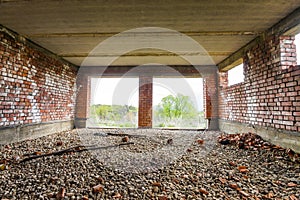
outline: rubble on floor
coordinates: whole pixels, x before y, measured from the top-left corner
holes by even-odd
[[[76,130],[56,134],[36,139],[1,146],[0,159],[0,199],[160,199],[226,199],[230,200],[239,199],[276,199],[293,200],[300,199],[300,166],[297,154],[262,140],[259,136],[252,134],[242,134],[228,135],[210,131],[200,133],[195,136],[192,143],[187,146],[184,139],[181,144],[177,144],[181,137],[176,138],[175,132],[171,132],[160,130],[152,130],[160,133],[161,137],[155,138],[149,137],[150,131],[140,132],[133,130],[98,130],[91,132],[89,140],[92,144],[104,140],[102,145],[110,148],[80,151],[88,146],[81,146],[84,142]],[[176,151],[175,147],[185,147],[185,152],[179,151],[178,157],[160,168],[138,173],[117,169],[106,163],[99,154],[112,152],[112,156],[117,156],[116,152],[126,157],[126,154],[138,155],[146,152],[150,154],[158,149],[163,149],[162,154],[168,158],[166,154],[169,150]],[[43,156],[24,161],[25,158],[53,153],[51,155]],[[128,145],[114,147],[112,144],[132,143]],[[107,132],[120,135],[107,135]],[[118,149],[114,154],[114,149]],[[56,154],[54,152],[64,152]]]
[[[258,135],[253,133],[244,133],[242,134],[223,134],[218,137],[218,142],[223,145],[232,145],[237,147],[240,149],[245,149],[257,151],[257,150],[272,151],[274,156],[276,155],[279,156],[283,154],[287,154],[292,161],[300,163],[300,157],[298,153],[296,153],[291,149],[285,149],[282,147],[278,145],[271,144],[271,143],[264,140]]]

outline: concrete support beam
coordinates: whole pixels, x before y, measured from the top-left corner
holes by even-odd
[[[284,34],[292,34],[299,33],[300,31],[300,25],[299,27],[300,21],[300,8],[298,8],[289,15],[281,20],[276,24],[266,31],[262,33],[257,37],[247,44],[235,52],[227,58],[218,64],[219,70],[222,71],[226,71],[230,69],[227,67],[237,60],[243,57],[252,47],[256,45],[262,41],[267,37],[271,35],[276,35],[278,36]]]
[[[99,66],[91,67],[81,67],[78,76],[79,79],[82,75],[86,75],[92,77],[97,77],[101,78],[110,77],[138,77],[141,75],[153,76],[158,77],[183,77],[181,76],[190,77],[201,77],[201,75],[198,71],[204,71],[210,68],[208,67],[202,70],[202,67],[187,66],[174,65],[174,66],[170,65],[166,66],[152,65],[154,66],[148,65],[147,65],[137,68],[135,67],[137,66],[117,66],[103,67]],[[77,82],[77,84],[81,84],[78,81]],[[214,67],[216,66],[211,66]]]
[[[88,32],[90,33],[84,32],[79,32],[75,33],[40,33],[30,34],[26,35],[26,37],[31,38],[41,38],[60,37],[107,37],[111,37],[115,35],[119,34],[119,32]],[[180,33],[190,36],[240,36],[259,35],[260,33],[261,32],[249,31],[183,31]],[[123,33],[124,36],[136,35],[141,34],[146,35],[144,34],[151,35],[157,35],[158,33],[154,32],[150,32],[144,33],[139,32],[133,33],[135,32],[132,32],[128,33]],[[170,32],[162,33],[161,31],[159,34],[161,35],[165,34],[170,35]]]
[[[289,33],[294,34],[293,31],[299,32],[300,30],[300,25],[299,27],[300,21],[300,7],[295,10],[289,15],[281,20],[276,24],[266,31],[265,34],[267,36],[272,35],[276,35],[278,36],[283,34],[287,34]]]
[[[262,36],[258,37],[253,40],[246,45],[241,48],[237,51],[232,54],[220,63],[218,65],[220,71],[225,71],[229,70],[233,63],[242,58],[243,58],[250,49],[261,42],[262,40]]]
[[[85,58],[87,57],[92,58],[96,58],[115,57],[156,57],[156,56],[160,57],[164,56],[168,57],[185,56],[208,56],[206,55],[215,56],[228,56],[233,52],[229,51],[210,51],[206,52],[194,52],[182,53],[178,54],[170,52],[143,52],[129,53],[124,55],[122,54],[102,54],[78,53],[61,53],[57,55],[61,57],[67,58],[71,57],[72,58]]]
[[[0,144],[6,144],[10,143],[23,141],[29,139],[33,139],[44,136],[59,132],[70,130],[74,128],[74,122],[75,121],[72,120],[68,121],[57,121],[49,122],[34,124],[22,125],[14,127],[10,127],[0,128]]]

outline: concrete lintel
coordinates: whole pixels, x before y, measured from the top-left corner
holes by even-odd
[[[26,35],[27,37],[34,38],[39,38],[60,37],[110,37],[117,35],[120,32],[88,32],[90,33],[84,32],[77,32],[75,33],[38,33]],[[181,33],[190,36],[243,36],[256,35],[260,34],[260,32],[250,31],[181,31]],[[175,33],[165,32],[158,32],[160,33],[154,32],[128,32],[130,33],[123,32],[122,35],[126,37],[133,36],[140,34],[147,35],[158,35],[156,34],[163,35],[161,34],[167,35],[171,35]]]
[[[215,66],[211,66],[204,68],[203,68],[196,66],[189,66],[191,65],[186,66],[172,65],[168,66],[152,65],[144,65],[144,66],[136,68],[136,66],[114,66],[104,67],[100,66],[94,67],[95,66],[89,67],[81,67],[80,70],[81,73],[93,77],[120,77],[118,76],[127,77],[137,77],[141,75],[153,76],[166,77],[200,77],[203,75],[199,74],[203,71],[211,71],[212,69],[210,68],[215,68]]]
[[[272,35],[292,34],[299,33],[300,29],[299,25],[300,23],[300,7],[299,7],[290,14],[281,20],[276,24],[266,31],[265,35],[267,36]]]
[[[68,58],[68,57],[77,58],[84,58],[86,57],[93,58],[103,57],[101,58],[108,57],[156,57],[165,56],[169,57],[180,56],[180,57],[187,56],[226,56],[231,55],[232,51],[209,51],[207,52],[190,52],[177,54],[172,52],[137,52],[125,54],[117,53],[119,54],[107,53],[100,53],[102,54],[97,53],[93,54],[87,53],[62,53],[58,54],[58,56]]]
[[[219,118],[219,126],[220,130],[225,132],[234,134],[237,133],[245,133],[249,132],[258,134],[260,136],[267,141],[271,142],[273,144],[281,146],[285,148],[289,148],[298,153],[300,153],[300,133],[298,132],[287,131],[268,127],[257,126],[243,123],[234,122],[226,120],[220,120]]]
[[[226,71],[230,69],[230,67],[233,67],[233,63],[242,58],[246,55],[247,51],[248,51],[254,46],[258,44],[262,41],[262,37],[256,37],[255,39],[251,41],[247,44],[238,50],[220,63],[218,65],[220,71]]]
[[[230,69],[232,63],[246,55],[246,52],[251,48],[262,41],[264,37],[265,38],[271,35],[279,35],[277,36],[284,34],[292,34],[299,33],[300,31],[300,25],[299,27],[300,21],[300,7],[295,10],[290,14],[284,18],[267,30],[254,39],[231,55],[227,58],[218,64],[220,72],[221,71],[226,71]]]
[[[64,131],[70,130],[74,128],[74,122],[73,120],[70,120],[66,121],[57,121],[49,122],[34,124],[23,125],[12,127],[5,127],[0,129],[0,144],[5,144],[22,141],[29,139],[33,139],[51,134],[59,132]]]

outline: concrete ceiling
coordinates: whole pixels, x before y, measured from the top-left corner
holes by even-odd
[[[139,65],[149,63],[159,63],[173,65],[190,64],[190,59],[197,64],[202,65],[217,64],[245,45],[266,30],[278,22],[300,6],[300,0],[211,0],[207,1],[193,0],[164,0],[157,1],[135,0],[124,1],[120,0],[103,1],[87,0],[83,1],[75,0],[29,0],[25,1],[7,0],[0,0],[0,24],[4,25],[76,65],[102,65],[109,62],[114,65]],[[119,34],[114,41],[115,43],[107,48],[92,50],[98,45],[103,46],[105,40]],[[190,36],[197,44],[204,49],[193,48],[187,41]],[[160,27],[165,29],[154,28],[149,29],[143,27]],[[89,54],[91,58],[83,62]],[[129,47],[125,53],[124,46]],[[211,59],[206,59],[207,53]],[[131,44],[132,40],[136,44]]]

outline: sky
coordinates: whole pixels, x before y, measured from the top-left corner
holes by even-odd
[[[237,66],[236,66],[228,71],[228,84],[229,86],[240,83],[244,81],[244,74],[243,63],[241,64]]]
[[[138,78],[91,78],[91,104],[122,105],[129,105],[138,106]],[[190,97],[192,101],[199,111],[203,110],[203,84],[201,78],[153,78],[153,105],[158,105],[162,98],[171,94],[171,95],[182,94]]]
[[[299,47],[300,47],[300,34],[297,34],[295,37],[295,42],[296,48]],[[299,51],[297,48],[297,55],[296,53],[297,59],[297,65],[299,65],[300,63],[300,53],[298,53]]]

